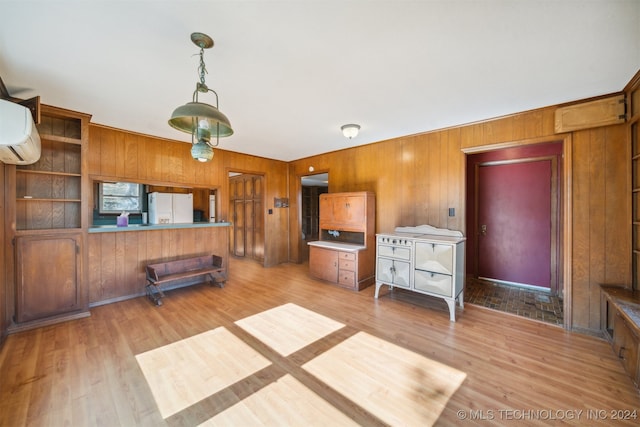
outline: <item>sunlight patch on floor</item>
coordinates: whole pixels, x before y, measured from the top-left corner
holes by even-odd
[[[220,327],[135,356],[151,390],[162,417],[166,418],[258,371],[270,365],[272,363],[223,327]]]
[[[204,427],[221,426],[358,426],[355,422],[324,400],[293,377],[287,374],[275,382],[267,386],[226,410],[200,425]]]
[[[345,325],[334,320],[292,303],[288,303],[234,322],[243,329],[283,356],[287,356],[345,326]]]
[[[348,399],[359,405],[389,425],[414,425],[429,426],[433,425],[442,412],[448,401],[465,379],[465,373],[363,332],[359,332],[302,366],[306,370]]]

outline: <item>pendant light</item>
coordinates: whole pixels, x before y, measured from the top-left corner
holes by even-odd
[[[215,91],[207,87],[205,80],[206,67],[203,58],[204,49],[213,48],[214,42],[208,35],[196,32],[191,34],[191,41],[200,48],[200,63],[198,68],[200,80],[197,84],[191,101],[175,109],[168,122],[170,126],[178,130],[192,135],[192,146],[191,153],[193,158],[202,162],[210,161],[213,157],[213,147],[217,146],[221,137],[228,137],[234,133],[228,118],[218,109],[218,96]],[[215,106],[205,103],[199,102],[199,93],[205,94],[209,92],[215,94]],[[215,138],[215,142],[210,141],[213,135]]]

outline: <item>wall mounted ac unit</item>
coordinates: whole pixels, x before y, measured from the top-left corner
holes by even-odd
[[[0,161],[7,164],[12,164],[25,165],[34,163],[39,160],[41,153],[41,140],[32,117],[31,111],[27,108],[16,103],[2,99],[0,99]]]

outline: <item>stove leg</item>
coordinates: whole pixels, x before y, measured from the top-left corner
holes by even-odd
[[[448,306],[450,313],[450,320],[451,322],[455,322],[455,299],[451,299],[447,298],[445,300]]]

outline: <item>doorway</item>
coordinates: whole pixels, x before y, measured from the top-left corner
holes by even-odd
[[[264,262],[264,214],[263,185],[264,179],[262,175],[246,173],[229,172],[229,212],[231,217],[232,227],[230,235],[230,253],[237,257],[251,258],[261,262]]]
[[[314,241],[319,239],[319,198],[321,194],[328,192],[328,182],[329,174],[326,172],[303,176],[301,178],[301,203],[300,207],[301,241],[301,259],[303,262],[308,261],[309,253],[308,242]]]
[[[519,307],[518,310],[528,310],[526,317],[547,318],[554,319],[553,323],[562,323],[563,289],[561,253],[562,227],[562,161],[563,143],[559,141],[503,149],[467,155],[467,272],[470,277],[468,286],[486,306],[506,311],[505,307]],[[551,310],[546,313],[535,310]]]

